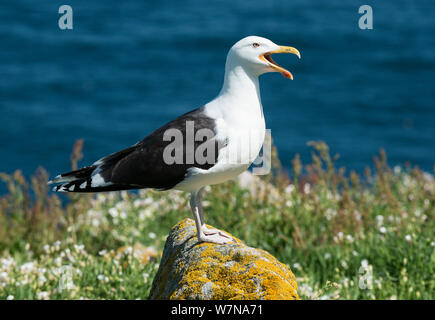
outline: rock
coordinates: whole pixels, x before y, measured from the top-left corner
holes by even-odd
[[[229,244],[219,245],[211,243],[198,243],[194,221],[190,219],[185,219],[173,227],[167,239],[159,269],[154,279],[149,299],[249,299],[285,299],[292,300],[299,299],[297,292],[297,285],[295,277],[289,268],[264,250],[248,247],[239,240],[233,237],[238,242]]]

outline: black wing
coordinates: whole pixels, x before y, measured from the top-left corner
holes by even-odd
[[[209,169],[216,163],[219,151],[225,144],[216,140],[215,120],[205,115],[203,107],[187,113],[173,120],[155,131],[135,145],[105,157],[90,166],[57,176],[51,183],[63,183],[53,188],[55,191],[78,192],[92,192],[147,188],[152,188],[164,190],[170,189],[183,180],[189,168],[194,167],[204,169]],[[170,159],[163,159],[169,155]],[[168,153],[168,149],[173,151]],[[186,146],[190,143],[190,147]]]

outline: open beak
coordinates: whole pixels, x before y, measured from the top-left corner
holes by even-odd
[[[276,71],[282,73],[285,77],[290,79],[293,80],[293,76],[290,71],[289,71],[282,67],[272,59],[271,55],[275,53],[291,53],[297,55],[300,60],[301,57],[300,52],[296,49],[292,47],[284,46],[280,46],[280,48],[276,50],[270,51],[260,55],[259,58],[264,61],[267,62],[270,67]]]

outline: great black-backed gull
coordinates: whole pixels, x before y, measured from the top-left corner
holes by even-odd
[[[130,147],[105,157],[86,167],[56,176],[50,183],[58,184],[52,190],[60,192],[98,192],[147,188],[162,190],[176,189],[191,192],[190,204],[195,220],[199,241],[210,242],[221,244],[234,241],[229,236],[218,230],[206,228],[201,201],[201,191],[204,186],[220,183],[234,178],[247,169],[260,152],[265,136],[265,122],[262,108],[258,78],[261,74],[269,72],[280,72],[287,78],[293,79],[292,74],[272,60],[271,53],[292,53],[300,57],[299,51],[292,47],[280,46],[267,39],[256,36],[250,36],[240,40],[232,46],[227,55],[223,87],[217,97],[203,106],[175,119],[153,132],[141,141]]]

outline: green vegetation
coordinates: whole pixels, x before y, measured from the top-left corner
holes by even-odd
[[[345,175],[344,169],[336,169],[326,144],[313,142],[312,164],[302,165],[297,155],[293,161],[291,180],[283,173],[278,160],[274,160],[273,175],[262,178],[246,175],[242,179],[206,188],[203,197],[207,223],[231,233],[251,246],[266,250],[291,267],[298,280],[301,299],[435,299],[435,293],[435,183],[432,175],[415,168],[388,168],[384,151],[375,160],[375,173],[367,169],[363,178],[354,172]],[[7,184],[9,192],[0,199],[0,299],[146,299],[159,263],[166,236],[172,226],[182,219],[191,216],[187,194],[179,192],[156,192],[148,190],[90,195],[74,195],[64,202],[46,186],[47,173],[40,168],[28,183],[18,170],[11,175],[1,174],[0,178]],[[71,160],[74,168],[80,157],[80,144],[75,147]]]

